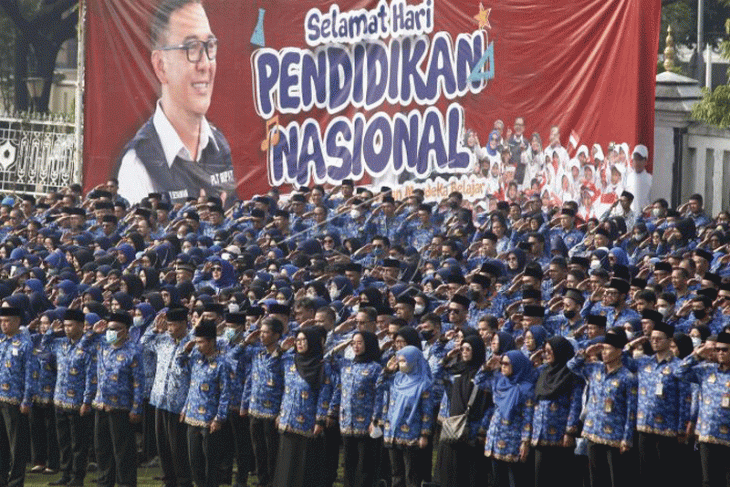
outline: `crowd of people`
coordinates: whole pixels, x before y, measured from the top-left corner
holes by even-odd
[[[389,188],[357,187],[350,180],[335,188],[303,187],[282,196],[277,189],[226,208],[218,198],[202,196],[174,205],[154,192],[130,208],[113,179],[83,195],[79,185],[37,199],[30,195],[7,196],[0,205],[0,299],[0,486],[23,486],[26,471],[60,473],[49,485],[83,485],[91,458],[99,486],[136,486],[138,461],[159,457],[163,486],[249,485],[286,487],[334,485],[342,462],[345,486],[421,486],[423,481],[442,486],[614,485],[730,485],[730,295],[729,212],[708,216],[698,193],[675,210],[661,198],[634,212],[632,194],[625,190],[602,218],[581,219],[578,202],[545,203],[538,192],[525,200],[468,208],[458,192],[437,203],[426,203],[418,189],[404,201],[395,201]],[[452,426],[461,414],[464,428],[454,436]]]

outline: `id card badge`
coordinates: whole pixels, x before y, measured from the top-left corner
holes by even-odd
[[[604,402],[604,412],[607,413],[612,413],[613,409],[613,400],[609,398],[606,398]]]
[[[724,393],[721,400],[721,407],[724,408],[730,408],[730,393]]]
[[[18,357],[19,355],[19,349],[17,347],[13,347],[11,353],[13,357]]]
[[[661,382],[656,384],[655,393],[656,396],[663,396],[663,385]]]

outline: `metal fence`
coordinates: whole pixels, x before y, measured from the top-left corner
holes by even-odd
[[[69,121],[60,116],[32,115],[33,119],[0,114],[0,193],[29,193],[39,195],[55,191],[76,182],[78,176],[75,129],[73,120]]]

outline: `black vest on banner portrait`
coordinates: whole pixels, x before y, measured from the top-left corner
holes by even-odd
[[[168,165],[159,137],[151,117],[126,145],[122,151],[115,173],[118,174],[122,159],[130,149],[134,149],[138,158],[145,167],[153,185],[154,191],[161,193],[173,203],[184,203],[188,196],[198,197],[202,188],[206,195],[220,198],[222,193],[227,193],[225,206],[229,207],[237,200],[235,180],[232,163],[230,146],[221,132],[211,125],[215,144],[208,143],[201,154],[198,162],[189,161],[176,157],[172,165]]]

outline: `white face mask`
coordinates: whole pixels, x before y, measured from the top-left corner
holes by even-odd
[[[652,216],[656,218],[658,218],[660,215],[660,209],[656,208],[653,208],[652,211]]]
[[[313,299],[317,297],[317,295],[316,291],[307,291],[306,294],[306,296]]]
[[[112,345],[116,343],[117,342],[119,338],[118,333],[116,330],[107,330],[105,336],[105,340],[108,344]]]
[[[229,303],[228,306],[228,312],[231,313],[237,313],[240,309],[240,305],[239,307],[238,303]]]
[[[281,305],[286,305],[287,303],[287,301],[283,299],[277,299],[277,303]]]
[[[331,286],[329,289],[329,295],[331,300],[335,300],[339,294],[339,291],[336,286]]]
[[[136,326],[141,326],[144,322],[144,318],[140,316],[134,316],[133,319],[133,325]]]
[[[630,341],[634,338],[635,334],[633,331],[625,331],[627,338]]]
[[[414,314],[418,315],[423,314],[425,310],[425,306],[421,304],[416,304],[414,308]]]
[[[359,308],[360,308],[359,304],[356,304],[352,306],[352,312],[355,313],[359,312]]]
[[[590,269],[596,270],[601,268],[601,262],[598,260],[592,260],[590,264]]]
[[[666,318],[669,313],[670,309],[669,307],[657,307],[657,311],[663,315]]]
[[[691,337],[693,348],[695,348],[699,347],[702,343],[701,339],[698,337]]]
[[[353,219],[358,219],[361,215],[360,211],[358,210],[354,210],[354,209],[350,211],[350,217]]]

